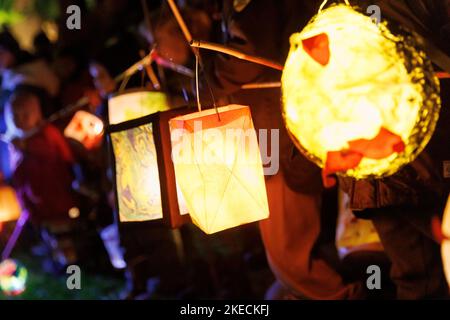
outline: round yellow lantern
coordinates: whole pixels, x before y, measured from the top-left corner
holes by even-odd
[[[386,23],[375,24],[371,18],[346,5],[335,5],[320,11],[301,32],[291,36],[291,48],[282,77],[283,103],[283,114],[287,128],[297,147],[309,158],[324,169],[325,185],[328,175],[335,173],[360,179],[385,177],[393,174],[417,157],[432,137],[440,111],[439,83],[433,72],[432,65],[422,50],[418,49],[416,38],[402,29],[394,35],[388,28]]]

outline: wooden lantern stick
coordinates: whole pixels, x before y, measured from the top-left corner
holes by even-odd
[[[262,82],[260,83],[251,83],[245,84],[241,86],[241,89],[245,90],[260,89],[265,89],[280,88],[281,86],[281,82]],[[436,72],[435,74],[438,79],[450,79],[450,74],[446,72]]]
[[[193,39],[192,35],[187,26],[174,0],[167,0],[168,3],[175,18],[176,19],[181,30],[188,43],[192,43]],[[200,58],[197,48],[191,47],[192,50],[195,55],[199,60]],[[200,62],[201,65],[201,59],[199,62]]]
[[[153,49],[151,54],[152,58],[152,60],[156,62],[157,65],[169,69],[187,77],[193,78],[196,76],[195,75],[194,71],[182,65],[175,64],[175,63],[164,58],[158,55],[157,50]]]
[[[197,40],[192,40],[190,44],[192,47],[205,49],[214,51],[226,54],[235,57],[239,59],[258,64],[277,70],[281,71],[285,68],[280,64],[268,59],[250,55],[246,54],[234,49],[232,49],[223,45]]]
[[[116,83],[120,83],[123,79],[130,77],[139,71],[144,67],[151,64],[153,60],[152,59],[152,53],[150,53],[144,57],[139,61],[134,64],[114,79]]]
[[[245,90],[260,89],[265,89],[280,88],[281,86],[281,82],[264,82],[260,83],[251,83],[245,84],[240,88]]]
[[[145,64],[144,67],[149,78],[152,83],[154,89],[156,90],[160,90],[161,86],[159,81],[154,72],[153,69],[150,64]],[[149,9],[146,0],[141,0],[141,4],[145,19],[145,24],[148,32],[152,34],[153,34],[153,32],[151,22]],[[140,50],[140,54],[141,58],[145,58],[145,52]]]
[[[191,46],[194,47],[218,52],[232,56],[242,60],[266,66],[279,71],[283,71],[284,68],[285,67],[273,61],[268,59],[250,55],[244,53],[234,49],[227,47],[223,45],[198,40],[194,40],[191,42]],[[269,83],[257,83],[247,84],[242,87],[242,89],[258,89],[273,88],[280,87],[282,83],[276,82]],[[436,76],[440,79],[450,79],[450,74],[446,72],[436,72]]]
[[[193,42],[193,38],[174,0],[167,0],[172,11],[189,45]],[[198,78],[199,70],[198,65],[204,71],[203,63],[199,51],[197,47],[190,45],[191,49],[196,57],[196,82],[197,98],[197,102],[199,110],[201,110],[200,100],[199,95],[199,91]],[[219,121],[221,121],[219,112],[217,107],[215,101],[214,95],[206,77],[205,77],[208,87],[210,91],[216,113]]]
[[[149,78],[155,90],[159,90],[161,89],[161,85],[153,69],[150,64],[145,64],[144,67],[145,70],[147,75]],[[145,51],[141,50],[140,52],[141,58],[144,58],[145,56]]]

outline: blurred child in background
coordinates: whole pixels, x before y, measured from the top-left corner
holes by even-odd
[[[42,110],[40,101],[36,95],[29,91],[21,89],[12,94],[5,106],[5,118],[7,125],[7,138],[11,143],[13,176],[12,181],[16,189],[24,210],[28,212],[34,225],[43,228],[41,234],[54,250],[53,255],[56,260],[64,265],[72,263],[76,260],[75,251],[67,236],[55,241],[51,240],[51,234],[63,234],[69,232],[71,219],[70,214],[73,218],[79,210],[77,206],[76,197],[71,188],[73,177],[72,171],[73,157],[65,139],[59,130],[51,124],[43,124]]]

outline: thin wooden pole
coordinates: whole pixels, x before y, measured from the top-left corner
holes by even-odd
[[[176,4],[174,1],[175,0],[168,0],[168,3],[180,27],[185,37],[189,44],[193,39],[193,38]]]
[[[172,12],[174,15],[182,32],[188,43],[192,43],[193,39],[192,35],[187,26],[177,6],[174,0],[167,0]],[[195,55],[200,59],[198,52],[198,49],[191,47],[192,50]],[[200,65],[201,63],[201,59],[200,61]]]
[[[150,64],[145,64],[144,67],[146,71],[147,75],[152,83],[154,89],[159,90],[161,89],[161,86],[159,81]],[[145,52],[141,50],[140,54],[143,59],[145,56]]]
[[[184,75],[188,77],[193,78],[195,77],[195,72],[192,70],[182,65],[176,64],[173,62],[163,58],[159,56],[155,49],[154,51],[153,49],[151,56],[152,54],[152,58],[156,63],[156,64],[165,68],[170,69],[180,74]]]
[[[223,45],[198,40],[194,40],[190,43],[192,47],[210,50],[226,54],[237,58],[243,60],[247,61],[266,66],[273,69],[277,70],[282,71],[284,67],[280,64],[271,60],[264,58],[259,57],[246,54],[234,49],[232,49]]]
[[[252,83],[246,84],[241,87],[241,89],[247,90],[256,89],[263,89],[280,88],[281,86],[281,82],[267,82],[265,83]]]
[[[255,63],[269,67],[276,70],[283,71],[284,68],[285,67],[273,61],[268,59],[250,55],[244,53],[234,49],[219,44],[198,40],[193,40],[190,45],[193,47],[210,50],[218,52],[232,56],[242,60]],[[278,83],[274,82],[272,83],[248,84],[243,86],[243,90],[244,89],[272,88],[282,86]],[[436,76],[440,79],[446,79],[450,78],[450,73],[444,72],[436,72]]]
[[[152,57],[150,52],[148,55],[147,55],[139,61],[134,64],[122,73],[115,78],[114,80],[118,83],[124,79],[133,75],[137,72],[143,67],[152,63]]]
[[[153,31],[151,23],[150,14],[149,9],[147,4],[147,0],[141,0],[141,4],[145,19],[145,23],[147,30],[147,31],[153,35]],[[160,83],[153,70],[150,64],[145,64],[144,67],[149,78],[152,83],[154,89],[158,90],[162,89]],[[141,58],[145,58],[145,52],[140,51]]]

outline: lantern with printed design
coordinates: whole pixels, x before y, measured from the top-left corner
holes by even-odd
[[[176,109],[157,113],[133,120],[110,126],[108,130],[109,139],[113,156],[115,175],[116,202],[121,222],[161,221],[175,229],[190,220],[182,195],[176,182],[171,156],[171,150],[170,135],[168,123],[170,118],[187,113],[187,109]]]

